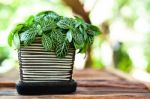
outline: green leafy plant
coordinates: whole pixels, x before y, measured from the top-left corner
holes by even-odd
[[[23,24],[18,24],[15,28],[9,35],[8,39],[8,43],[11,47],[13,43],[17,49],[19,49],[21,44],[25,45],[23,46],[27,46],[29,45],[34,41],[36,37],[41,37],[42,44],[46,51],[50,51],[54,50],[56,53],[57,57],[63,57],[68,54],[68,49],[72,43],[74,45],[75,49],[79,49],[80,54],[81,53],[85,53],[89,45],[93,44],[94,36],[100,34],[100,30],[95,26],[87,23],[81,18],[77,17],[73,18],[69,18],[61,16],[52,11],[44,11],[46,12],[42,12],[34,16],[30,16]]]

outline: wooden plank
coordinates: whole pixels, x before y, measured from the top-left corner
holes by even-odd
[[[88,80],[81,80],[83,81],[78,80],[78,86],[87,87],[112,87],[127,88],[139,88],[143,89],[141,88],[146,89],[147,88],[144,84],[138,83],[134,83],[128,82],[129,83],[125,82],[110,81],[103,81],[95,80],[97,81],[93,80],[94,81],[90,80],[92,81]]]
[[[70,96],[72,95],[50,95],[36,96],[0,96],[0,99],[150,99],[150,97],[145,95],[146,96],[142,96],[136,95],[133,97],[133,94],[125,95],[127,94],[121,95],[123,94],[110,94],[108,95],[100,95],[102,96],[98,95],[76,95]]]
[[[50,98],[59,99],[84,99],[82,98],[91,99],[150,99],[150,92],[147,87],[143,84],[139,82],[135,81],[128,80],[125,78],[115,74],[112,74],[109,70],[109,72],[106,70],[97,70],[85,69],[87,70],[78,71],[74,71],[74,77],[77,81],[78,86],[76,92],[72,94],[62,95],[46,95],[28,96],[22,96],[17,94],[15,87],[15,82],[4,82],[0,81],[0,99],[8,99],[6,98],[12,99],[10,98],[17,99],[40,99],[38,98],[45,99],[47,98],[52,99]],[[7,80],[9,78],[8,76]],[[16,74],[15,72],[14,74]]]
[[[14,88],[16,84],[13,82],[0,82],[0,88],[3,87],[10,87]]]

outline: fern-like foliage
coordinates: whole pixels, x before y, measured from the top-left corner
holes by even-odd
[[[83,53],[87,51],[88,46],[92,44],[94,39],[94,36],[98,35],[101,33],[99,29],[95,26],[87,23],[81,18],[80,17],[70,18],[64,17],[59,15],[52,11],[47,11],[39,13],[38,14],[34,16],[30,16],[25,22],[26,23],[17,25],[15,29],[9,34],[8,39],[8,43],[11,47],[12,46],[12,42],[19,50],[21,42],[25,46],[27,46],[31,44],[36,38],[37,37],[41,37],[42,44],[44,48],[46,51],[50,51],[54,50],[56,52],[56,56],[61,58],[66,56],[68,52],[68,50],[71,44],[76,48],[74,49],[79,49],[79,52]]]

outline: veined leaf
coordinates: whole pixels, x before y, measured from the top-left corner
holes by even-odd
[[[77,28],[79,28],[78,32],[82,34],[84,39],[84,41],[86,41],[88,36],[85,30],[85,29],[80,26]],[[77,30],[77,29],[76,28],[76,30]]]
[[[70,30],[68,31],[66,36],[69,42],[72,42],[72,32]]]
[[[88,36],[87,42],[90,44],[93,44],[94,38],[94,36]]]
[[[84,39],[83,34],[82,34],[78,31],[79,32],[74,32],[73,35],[73,39],[75,48],[78,49],[82,49],[80,48],[84,47]]]
[[[60,40],[63,39],[64,34],[62,33],[60,29],[55,29],[51,31],[50,34],[51,37],[55,43],[62,41]]]
[[[37,16],[46,15],[50,17],[55,18],[59,17],[59,15],[52,11],[42,11],[44,12],[39,12],[41,13],[37,14]]]
[[[60,28],[65,29],[71,29],[75,27],[73,27],[75,23],[74,19],[70,18],[64,18],[57,23],[57,24]]]
[[[55,21],[59,21],[60,18],[61,20],[61,17],[59,15],[52,11],[48,11],[50,12],[47,12],[47,16],[54,19]]]
[[[21,43],[23,41],[29,40],[27,39],[31,37],[30,36],[29,30],[26,31],[20,34],[20,39]]]
[[[37,24],[38,23],[42,20],[45,15],[41,15],[43,14],[35,16],[34,20]]]
[[[38,33],[33,30],[35,29],[31,29],[29,30],[28,30],[20,34],[20,38],[22,42],[23,41],[25,46],[30,45],[35,39],[37,34]]]
[[[73,33],[73,38],[75,43],[78,44],[83,44],[84,43],[84,39],[82,34],[80,33]]]
[[[24,42],[24,46],[27,46],[31,44],[35,39],[36,38],[31,38],[33,39],[29,39],[25,41]]]
[[[13,38],[13,42],[16,48],[19,49],[20,47],[20,41],[18,33],[15,33]]]
[[[48,35],[44,34],[42,36],[42,44],[44,48],[48,51],[52,50],[52,44],[53,46],[52,42],[53,44],[52,40]]]
[[[85,32],[83,35],[84,40],[86,41],[88,37],[87,33]]]
[[[74,42],[74,45],[76,49],[82,49],[84,47],[84,43],[79,44]]]
[[[58,43],[56,47],[56,56],[60,58],[61,58],[67,55],[68,51],[68,42],[66,38],[64,38],[59,42]]]
[[[43,32],[46,32],[56,28],[57,27],[56,23],[58,23],[55,21],[58,21],[59,17],[57,14],[51,11],[47,11],[39,13],[35,18],[36,22],[36,23],[40,25],[42,29]]]
[[[40,25],[38,24],[36,28],[37,28],[38,35],[42,35],[43,31],[42,33],[42,29]]]
[[[20,41],[25,45],[29,45],[35,40],[36,36],[42,36],[42,44],[44,48],[48,51],[53,50],[55,50],[57,57],[64,57],[68,52],[69,44],[73,44],[75,48],[80,50],[80,52],[84,52],[87,50],[87,46],[91,45],[93,42],[95,34],[96,35],[100,34],[100,30],[95,26],[89,24],[85,22],[82,18],[78,17],[75,17],[75,19],[71,18],[67,18],[62,16],[57,15],[55,12],[51,11],[45,11],[33,16],[29,17],[25,24],[20,24],[16,26],[16,27],[11,33],[8,37],[8,43],[11,47],[12,45],[12,41],[13,41],[16,47],[19,48],[20,48]]]
[[[80,25],[84,25],[85,23],[85,21],[81,18],[77,16],[75,16],[77,22],[76,22],[75,26],[76,28],[80,26]]]
[[[50,29],[52,30],[56,28],[57,26],[57,25],[54,19],[49,17],[47,22],[48,22],[49,25],[50,23]]]
[[[93,25],[88,25],[88,28],[86,32],[87,32],[87,34],[95,36],[100,34],[101,33],[98,27],[97,27]]]
[[[75,16],[75,18],[78,22],[82,23],[86,23],[85,22],[81,17]]]
[[[85,44],[84,47],[80,48],[78,53],[86,53],[87,50],[89,45],[87,44]]]
[[[42,31],[44,32],[55,29],[57,26],[55,21],[54,20],[54,19],[46,17],[43,18],[43,19],[39,21],[40,26],[42,27]]]

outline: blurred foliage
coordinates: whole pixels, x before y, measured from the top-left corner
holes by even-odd
[[[135,45],[139,44],[139,45],[143,46],[143,48],[147,62],[147,66],[146,69],[149,73],[150,71],[150,39],[150,29],[149,29],[146,31],[147,28],[146,28],[148,24],[150,27],[150,16],[149,18],[150,12],[150,0],[120,0],[116,0],[117,2],[115,4],[114,9],[114,13],[116,13],[113,18],[113,19],[117,17],[118,20],[118,16],[128,27],[128,28],[133,30],[138,33],[136,34],[135,35],[135,36],[140,33],[143,35],[145,35],[144,38],[145,39],[141,41],[139,40],[140,43],[134,42]],[[117,62],[118,64],[118,68],[122,69],[121,70],[129,72],[133,67],[133,63],[131,66],[131,62],[132,63],[130,59],[129,54],[127,51],[127,49],[125,50],[124,51],[121,45],[120,48],[119,47],[118,52],[114,52],[118,58],[119,59],[118,62],[116,59],[115,63]],[[124,44],[126,44],[126,42],[121,42]],[[146,42],[142,42],[145,41],[146,39]],[[129,47],[128,48],[129,50]],[[117,67],[117,64],[116,65]]]
[[[117,19],[121,18],[125,24],[126,23],[130,28],[134,28],[132,27],[136,24],[135,23],[141,15],[140,10],[146,11],[146,13],[148,13],[150,8],[149,3],[150,5],[150,1],[148,0],[137,0],[139,1],[135,0],[116,0],[115,4],[113,8],[114,8],[113,11],[114,15],[113,19],[114,19],[118,18]],[[124,11],[125,13],[122,12]]]
[[[4,3],[7,2],[6,0],[4,1],[6,2],[0,2],[0,13],[1,11],[0,16],[0,20],[1,22],[0,27],[0,31],[2,29],[6,29],[8,26],[8,24],[11,19],[10,15],[11,17],[15,12],[18,6],[16,5],[19,5],[19,2],[17,2],[14,0],[12,0],[12,4],[10,4]]]
[[[94,58],[93,57],[93,61],[91,62],[93,62],[92,67],[96,69],[103,69],[104,68],[104,64],[103,63],[100,59]]]
[[[127,73],[131,71],[132,69],[132,62],[126,50],[125,49],[124,45],[122,44],[124,43],[118,42],[117,42],[114,47],[113,50],[114,48],[113,53],[114,51],[113,60],[114,58],[114,63],[115,67],[119,69],[124,72],[128,72]]]
[[[70,9],[64,5],[62,1],[60,0],[1,0],[0,3],[0,22],[1,20],[0,26],[0,30],[4,30],[7,29],[9,24],[13,24],[11,22],[17,18],[15,17],[23,17],[23,18],[27,17],[32,14],[35,13],[37,13],[44,10],[54,10],[54,11],[64,15],[69,12]],[[64,11],[60,10],[63,9]]]
[[[9,57],[9,53],[8,55],[9,51],[7,47],[0,47],[0,65],[1,67],[1,63],[6,59]]]
[[[131,45],[140,45],[141,48],[142,46],[144,56],[147,63],[146,66],[146,71],[150,72],[150,20],[150,0],[110,0],[110,2],[113,1],[113,7],[109,9],[111,9],[111,14],[108,19],[102,21],[108,21],[108,27],[104,30],[109,32],[108,33],[104,33],[102,37],[95,39],[91,54],[93,66],[95,68],[104,68],[105,63],[104,63],[102,59],[103,57],[100,52],[101,46],[104,42],[110,43],[109,44],[112,49],[114,55],[113,56],[113,65],[117,68],[125,72],[129,72],[134,68],[136,67],[134,63],[135,59],[131,58],[131,56],[128,50],[133,46]],[[17,21],[15,20],[20,21],[20,17],[21,18],[25,19],[27,15],[28,16],[32,14],[37,13],[44,10],[52,10],[62,15],[68,16],[72,16],[72,13],[70,8],[65,5],[62,1],[63,0],[0,0],[0,32],[6,35],[8,34],[4,32],[9,28],[9,26],[15,23]],[[130,37],[128,33],[126,33],[127,37],[127,41],[122,40],[118,40],[118,42],[120,42],[117,47],[111,46],[115,43],[111,38],[111,32],[113,31],[114,27],[112,27],[113,24],[117,24],[118,20],[120,22],[119,26],[125,25],[126,29],[128,29],[128,31],[132,31],[131,35],[135,36],[130,40],[129,36]],[[108,6],[108,0],[97,0],[97,1],[93,8],[91,10],[92,13],[93,9],[97,9],[98,7],[94,7],[96,6],[100,6],[101,1],[105,1],[107,2],[104,6]],[[104,9],[103,13],[101,13],[97,12],[101,9],[98,9],[96,13],[96,14],[93,15],[93,19],[91,17],[91,20],[95,19],[98,21],[97,17],[95,17],[99,15],[97,14],[101,14],[100,16],[104,17],[103,15],[107,10],[108,9]],[[0,53],[1,57],[3,57],[1,61],[0,62],[8,56],[6,55],[1,54],[6,52],[2,52],[8,49],[4,47],[0,47]],[[134,41],[134,40],[139,34],[142,36],[144,35],[143,39],[138,39],[138,41]],[[119,36],[125,30],[122,30],[117,33],[118,35],[116,36]],[[89,1],[93,2],[90,0],[82,0],[85,1]],[[98,22],[93,22],[92,20],[93,24],[98,23]],[[99,26],[103,23],[99,22]],[[100,28],[104,28],[106,27],[102,27]],[[119,31],[120,27],[118,27]],[[95,0],[93,0],[94,3]],[[129,46],[124,46],[127,45]]]
[[[144,52],[146,59],[148,63],[146,69],[146,71],[150,73],[150,32],[146,34],[148,35],[147,36],[145,42],[145,47],[143,48],[145,48]]]
[[[128,28],[135,30],[137,32],[141,32],[143,36],[144,34],[144,40],[142,41],[145,41],[139,44],[142,44],[144,52],[145,57],[147,61],[147,64],[146,71],[150,72],[150,49],[149,51],[150,47],[150,29],[147,28],[150,27],[150,16],[149,18],[150,12],[149,14],[150,10],[150,0],[137,0],[139,1],[135,0],[116,0],[117,2],[115,4],[114,9],[114,13],[116,13],[117,14],[113,17],[116,17],[117,15],[117,19],[119,16],[123,21],[126,25],[127,23]],[[131,70],[131,66],[129,64],[131,63],[127,57],[128,56],[127,53],[123,55],[119,55],[119,53],[116,53],[116,55],[120,56],[120,60],[123,58],[125,58],[126,61],[121,63],[121,61],[120,61],[119,65],[120,64],[119,68],[124,70],[125,71],[129,71],[130,68]],[[127,67],[123,69],[122,67],[126,67],[125,66]],[[125,12],[123,15],[123,11]],[[136,38],[136,33],[135,36]],[[125,41],[124,43],[126,43]],[[129,66],[126,66],[127,65]]]
[[[150,64],[149,62],[146,68],[146,71],[150,73]]]
[[[139,62],[145,59],[138,60],[137,62],[136,58],[138,59],[142,58],[140,53],[133,53],[134,52],[133,50],[131,55],[131,53],[129,53],[129,49],[131,50],[133,46],[139,47],[139,45],[141,50],[142,48],[142,54],[146,60],[146,63],[143,63],[143,67],[142,66],[140,67],[144,68],[149,72],[150,72],[150,29],[150,16],[149,18],[150,12],[150,0],[114,0],[116,1],[110,0],[110,2],[114,2],[113,3],[109,5],[113,5],[111,9],[111,7],[104,7],[106,11],[102,11],[100,16],[105,17],[101,14],[105,14],[108,9],[111,10],[111,15],[100,23],[101,24],[105,23],[105,21],[108,21],[108,27],[106,28],[102,26],[101,28],[104,29],[103,36],[105,42],[109,43],[110,48],[112,48],[113,54],[113,61],[111,65],[113,64],[115,67],[125,72],[129,72],[132,71],[133,68],[140,68],[137,66],[133,66],[143,62]],[[105,0],[100,0],[102,1],[97,2],[96,6],[106,6],[110,4],[105,3]],[[123,30],[125,28],[128,33],[129,30],[131,34],[127,33],[126,34],[123,39],[118,39],[123,32],[125,33],[125,30]],[[115,31],[117,35],[111,34],[113,32],[114,27],[111,27],[115,25],[118,26],[118,31]],[[117,48],[113,46],[116,42],[116,41],[119,42]],[[113,36],[118,36],[118,38],[114,40],[111,39],[116,37]],[[105,31],[110,31],[107,33],[105,33]],[[99,4],[102,3],[106,5]],[[135,35],[133,36],[131,38],[131,35]],[[137,37],[140,35],[142,37]],[[147,64],[146,67],[146,69],[145,66],[145,64]],[[99,46],[100,48],[100,45],[96,46],[98,47]],[[97,8],[99,7],[95,7],[93,8]],[[125,49],[125,45],[127,45],[126,47]],[[139,54],[139,56],[137,55],[135,54]],[[101,57],[98,58],[101,59]],[[95,16],[97,15],[92,15]],[[96,59],[97,61],[97,56]],[[94,59],[93,62],[95,61]],[[125,41],[124,39],[125,37]]]
[[[91,58],[92,60],[92,67],[96,69],[103,69],[105,66],[103,62],[102,61],[100,51],[100,47],[103,42],[102,38],[99,36],[97,37],[96,37],[92,46]]]

